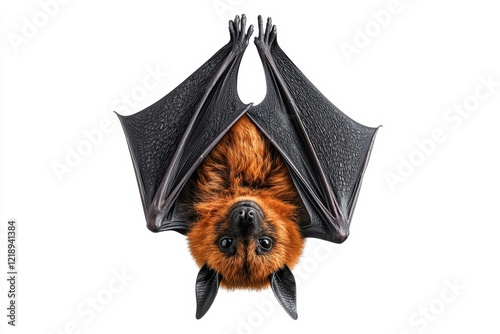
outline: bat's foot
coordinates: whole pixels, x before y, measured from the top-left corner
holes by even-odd
[[[234,20],[229,20],[229,29],[231,40],[233,44],[233,51],[238,53],[245,50],[249,43],[249,39],[253,32],[253,25],[250,25],[246,33],[245,34],[246,24],[246,15],[242,14],[241,18],[237,15]]]
[[[268,17],[266,27],[264,31],[263,24],[263,19],[259,14],[258,19],[259,36],[254,38],[254,42],[260,54],[267,54],[273,44],[276,40],[277,30],[276,26],[272,24],[272,18]]]

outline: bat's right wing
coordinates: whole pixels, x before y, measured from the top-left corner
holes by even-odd
[[[359,192],[364,171],[367,165],[377,128],[368,127],[358,123],[343,113],[326,98],[305,76],[292,62],[278,45],[276,38],[276,28],[269,19],[265,31],[262,25],[262,18],[259,16],[259,36],[255,41],[264,66],[268,93],[262,103],[250,109],[247,114],[282,155],[304,205],[309,215],[309,221],[302,222],[301,231],[305,237],[314,237],[338,243],[343,242],[348,236],[350,223]]]
[[[186,210],[180,209],[179,197],[190,177],[205,157],[227,131],[248,109],[250,105],[243,105],[237,94],[237,71],[253,27],[245,31],[246,18],[243,16],[240,22],[239,17],[229,23],[231,40],[204,64],[170,93],[152,105],[137,113],[129,116],[118,115],[126,136],[136,175],[148,228],[155,232],[169,230],[174,230],[183,234],[187,233],[190,218]]]

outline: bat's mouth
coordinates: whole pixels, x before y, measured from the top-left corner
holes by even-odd
[[[245,200],[246,201],[241,201],[236,203],[230,208],[229,212],[231,213],[235,210],[236,210],[240,207],[244,206],[252,208],[257,211],[260,215],[264,216],[264,214],[261,208],[254,202],[253,201]]]

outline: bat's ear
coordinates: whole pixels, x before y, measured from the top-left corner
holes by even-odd
[[[210,308],[217,294],[220,282],[221,277],[219,273],[210,268],[206,263],[200,270],[197,277],[196,282],[196,290],[195,288],[197,304],[196,317],[198,319],[202,318]]]
[[[270,278],[271,287],[277,299],[282,306],[289,315],[295,320],[298,318],[296,304],[296,286],[294,277],[292,273],[286,265],[277,271],[270,275],[269,280]]]

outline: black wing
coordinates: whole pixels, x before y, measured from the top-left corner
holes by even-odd
[[[245,34],[246,17],[242,17],[241,23],[238,17],[234,21],[230,21],[229,26],[231,40],[195,72],[171,92],[154,104],[131,116],[118,115],[126,136],[138,183],[148,228],[154,232],[172,230],[185,234],[188,229],[189,217],[178,201],[180,195],[189,178],[205,157],[232,125],[251,107],[242,103],[237,94],[237,74],[239,65],[253,28],[251,26]]]
[[[317,89],[293,63],[278,45],[276,38],[276,29],[269,18],[265,32],[262,26],[262,19],[259,15],[259,37],[255,41],[265,70],[267,93],[262,103],[250,109],[248,115],[278,150],[286,161],[288,169],[309,215],[309,221],[300,226],[304,236],[318,238],[338,243],[344,242],[349,233],[349,227],[360,188],[362,177],[367,164],[377,129],[364,126],[351,119],[343,113],[326,98]]]

